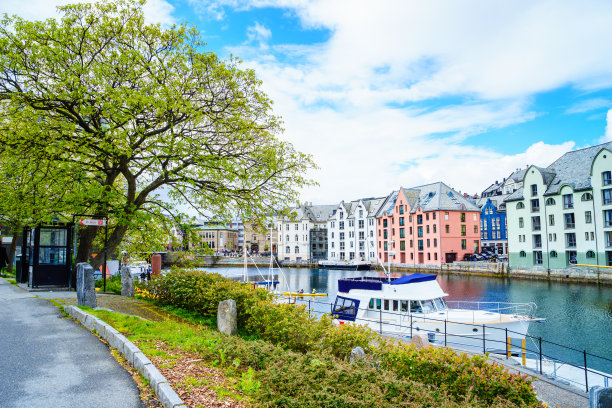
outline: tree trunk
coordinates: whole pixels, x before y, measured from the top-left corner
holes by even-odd
[[[21,232],[21,228],[19,225],[11,226],[11,230],[12,240],[8,256],[9,262],[7,266],[7,270],[9,273],[13,273],[13,267],[15,256],[17,241]],[[22,242],[22,260],[23,258],[23,249],[24,245]]]
[[[107,260],[111,258],[112,255],[116,250],[119,245],[123,239],[127,231],[127,226],[117,226],[109,232],[107,243]],[[94,268],[98,268],[103,265],[104,261],[104,248],[102,248],[92,262]],[[104,234],[104,231],[100,228],[99,234]]]

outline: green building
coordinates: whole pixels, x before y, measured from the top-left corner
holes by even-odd
[[[612,266],[612,142],[566,153],[545,169],[530,165],[523,176],[523,187],[517,190],[506,199],[508,230],[509,264],[511,268],[524,268],[563,269],[573,264]]]

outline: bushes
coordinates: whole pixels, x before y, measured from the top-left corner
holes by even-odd
[[[110,278],[106,279],[106,291],[111,292],[118,295],[121,295],[122,284],[121,283],[121,275],[112,275]],[[104,279],[97,279],[95,282],[95,287],[103,289],[104,285]]]
[[[468,404],[539,406],[528,378],[510,374],[497,364],[492,364],[484,357],[470,357],[445,348],[431,348],[419,350],[405,343],[381,338],[367,327],[352,325],[335,325],[328,315],[320,317],[310,316],[305,307],[275,303],[268,292],[224,278],[217,274],[178,271],[155,279],[147,286],[151,295],[159,303],[179,307],[206,316],[216,316],[218,303],[230,297],[236,301],[238,309],[238,322],[249,334],[278,346],[259,341],[249,342],[230,337],[223,337],[223,341],[203,344],[200,351],[204,353],[219,353],[221,361],[231,361],[235,359],[259,371],[256,380],[261,382],[267,400],[275,405],[291,407],[326,406],[422,406],[409,403],[415,398],[426,406],[459,406],[455,403]],[[346,358],[354,346],[361,346],[374,359],[369,364],[349,365]]]

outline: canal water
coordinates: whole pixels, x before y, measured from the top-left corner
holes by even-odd
[[[589,284],[563,283],[531,280],[505,279],[475,276],[445,275],[438,275],[437,280],[448,296],[446,300],[457,301],[504,302],[521,303],[534,302],[537,306],[536,317],[546,318],[545,323],[531,323],[528,334],[581,351],[574,351],[546,342],[541,346],[544,355],[556,357],[580,366],[584,365],[582,351],[612,359],[612,287]],[[301,268],[285,268],[278,276],[281,290],[289,288],[293,291],[303,290],[308,293],[313,291],[327,293],[329,297],[317,297],[312,304],[313,309],[323,312],[330,312],[329,303],[334,301],[337,291],[337,280],[345,277],[366,276],[385,276],[379,271],[355,271]],[[612,374],[612,362],[588,356],[588,367]],[[243,273],[243,268],[211,268],[210,270],[224,275],[239,278]],[[260,272],[254,268],[248,268],[249,280],[261,280]],[[538,350],[538,341],[532,342],[528,339],[527,349]],[[263,267],[261,274],[266,275],[268,271]]]

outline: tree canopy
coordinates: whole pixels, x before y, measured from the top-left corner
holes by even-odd
[[[241,68],[237,59],[222,60],[207,51],[198,31],[185,25],[168,28],[146,23],[141,9],[145,1],[118,0],[58,7],[62,15],[60,20],[27,21],[15,16],[5,16],[0,23],[0,100],[3,119],[0,123],[0,156],[25,155],[35,162],[60,169],[71,197],[62,210],[66,214],[77,211],[108,216],[113,227],[109,235],[109,250],[116,250],[129,228],[142,226],[149,218],[177,212],[177,203],[186,203],[201,211],[227,218],[239,210],[247,217],[268,215],[296,199],[300,187],[310,183],[304,173],[314,165],[310,157],[295,150],[291,144],[277,139],[282,130],[280,120],[272,112],[270,99],[260,90],[261,83],[252,70]],[[77,259],[84,262],[90,254],[97,231],[93,228],[81,231]]]

